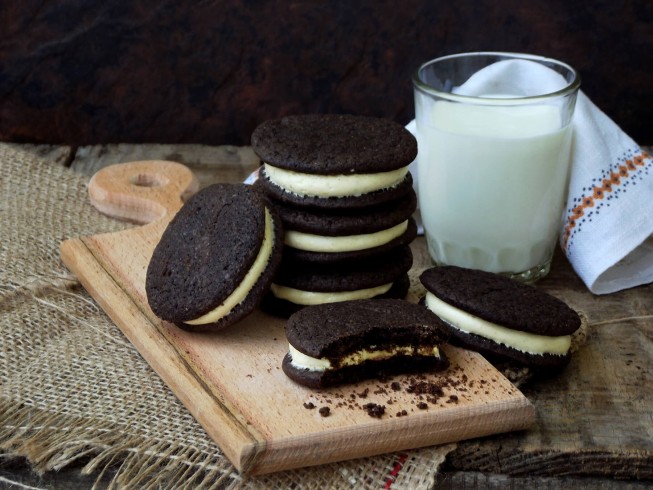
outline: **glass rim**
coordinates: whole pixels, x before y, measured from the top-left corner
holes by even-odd
[[[428,94],[453,101],[499,105],[504,105],[520,103],[527,103],[565,96],[577,91],[581,84],[580,74],[571,65],[553,58],[530,54],[513,52],[489,51],[477,51],[452,54],[435,58],[422,63],[413,73],[412,80],[415,88]],[[422,81],[420,74],[424,68],[441,61],[459,58],[468,58],[482,56],[491,56],[530,60],[540,62],[546,67],[546,63],[553,64],[566,69],[572,74],[572,80],[559,90],[536,95],[497,98],[462,95],[440,90]]]

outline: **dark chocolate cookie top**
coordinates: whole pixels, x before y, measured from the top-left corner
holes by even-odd
[[[302,291],[325,292],[353,291],[375,287],[394,282],[411,268],[413,261],[412,253],[409,246],[405,245],[383,254],[373,256],[368,259],[362,258],[355,263],[345,263],[341,264],[331,263],[319,264],[303,263],[292,258],[283,258],[274,280],[274,284],[298,289]]]
[[[452,266],[442,266],[429,269],[422,273],[420,280],[426,289],[445,302],[470,314],[499,325],[516,330],[550,336],[570,335],[580,327],[580,318],[577,313],[562,301],[552,296],[535,286],[524,284],[500,275],[478,270],[468,269]]]
[[[375,348],[390,347],[401,345],[436,345],[448,339],[447,330],[439,318],[423,306],[398,299],[370,299],[332,303],[307,307],[292,315],[286,324],[286,333],[289,343],[301,352],[314,358],[341,356],[349,352],[374,346]]]
[[[280,168],[314,174],[335,174],[376,173],[394,170],[408,165],[415,159],[417,152],[417,143],[412,134],[399,124],[386,119],[340,114],[311,114],[285,117],[264,122],[255,129],[251,138],[252,147],[262,161]]]
[[[200,191],[186,202],[168,225],[155,249],[147,270],[146,291],[149,303],[154,313],[161,318],[175,323],[197,318],[220,305],[242,281],[258,255],[265,233],[265,208],[270,206],[262,194],[250,186],[234,184],[215,184]],[[280,237],[280,223],[275,223],[275,234]],[[276,254],[280,255],[282,247],[276,246]]]
[[[415,210],[417,202],[415,192],[411,191],[403,197],[384,204],[357,209],[308,209],[272,200],[273,204],[282,220],[286,231],[292,230],[324,236],[346,236],[373,233],[393,227],[409,219]]]

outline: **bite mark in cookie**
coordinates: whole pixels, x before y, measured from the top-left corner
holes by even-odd
[[[369,300],[351,301],[308,307],[290,317],[286,329],[290,348],[283,361],[282,366],[285,374],[298,383],[315,388],[353,382],[383,374],[445,369],[449,363],[439,347],[447,337],[446,330],[439,319],[425,308],[402,300],[384,299]]]

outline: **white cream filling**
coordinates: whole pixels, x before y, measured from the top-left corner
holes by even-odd
[[[392,283],[387,284],[375,287],[352,291],[330,292],[321,292],[305,291],[275,284],[274,282],[271,286],[272,293],[278,298],[286,300],[299,305],[315,305],[329,303],[340,302],[348,300],[367,299],[386,293],[392,287]]]
[[[408,225],[407,220],[388,229],[366,234],[342,236],[325,236],[312,234],[291,230],[285,231],[284,243],[289,246],[297,249],[315,252],[324,252],[333,253],[363,250],[383,245],[402,235],[406,232]]]
[[[542,355],[541,354],[564,355],[570,350],[571,340],[571,335],[553,337],[518,331],[504,327],[482,319],[456,308],[441,300],[428,291],[425,300],[426,306],[438,316],[456,329],[469,334],[474,334],[526,353]]]
[[[403,181],[408,171],[408,166],[396,170],[371,174],[331,175],[325,175],[309,174],[283,169],[264,163],[264,171],[268,178],[275,184],[288,192],[302,196],[333,197],[356,196],[379,190],[396,186]]]
[[[241,282],[231,294],[216,308],[196,319],[183,322],[190,325],[200,325],[212,323],[227,315],[233,308],[242,302],[249,293],[265,270],[273,250],[274,240],[274,224],[269,210],[265,207],[265,229],[263,242],[256,258],[250,269]],[[219,250],[214,253],[220,253]]]
[[[325,371],[331,367],[331,363],[329,359],[325,358],[315,358],[307,355],[299,351],[289,344],[289,352],[291,359],[291,365],[299,369],[307,369],[311,371]]]
[[[359,350],[345,356],[338,362],[338,367],[343,367],[361,364],[366,361],[378,361],[388,359],[400,355],[415,355],[440,357],[439,347],[435,346],[421,346],[417,347],[411,346],[398,346],[388,350],[374,350],[374,347]],[[307,369],[311,371],[325,371],[334,367],[328,358],[315,358],[307,355],[297,350],[291,345],[289,345],[289,351],[291,359],[291,364],[298,369]]]

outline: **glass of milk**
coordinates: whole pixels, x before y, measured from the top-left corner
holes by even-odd
[[[421,216],[430,256],[437,265],[454,265],[504,274],[530,283],[548,274],[561,223],[567,189],[572,131],[571,124],[580,77],[573,68],[559,61],[531,55],[508,53],[478,52],[453,55],[432,60],[419,67],[413,78],[418,147],[417,186]]]

